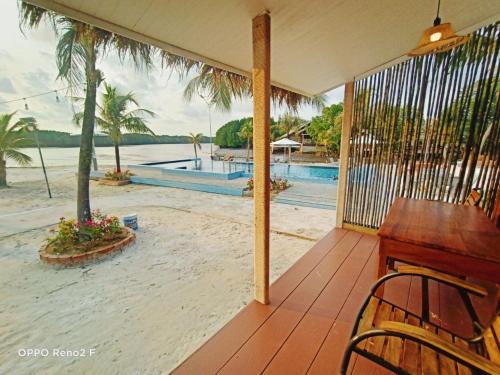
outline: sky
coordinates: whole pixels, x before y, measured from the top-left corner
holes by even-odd
[[[157,134],[184,135],[190,132],[208,134],[209,130],[208,110],[206,104],[196,96],[189,104],[183,97],[183,91],[188,81],[194,74],[181,80],[175,71],[162,69],[158,63],[150,72],[138,71],[129,63],[121,63],[115,54],[111,53],[98,61],[98,68],[102,71],[107,82],[124,92],[133,91],[141,107],[151,110],[156,113],[156,117],[149,120],[148,125]],[[38,29],[22,33],[19,27],[17,1],[12,0],[0,0],[0,103],[67,87],[67,83],[57,79],[57,69],[55,58],[56,39],[51,29],[43,24]],[[37,119],[40,129],[64,131],[76,134],[80,130],[72,123],[73,111],[77,109],[65,97],[66,91],[61,89],[58,93],[60,101],[56,101],[56,92],[26,100],[29,109],[25,111],[25,102],[21,100],[13,103],[0,104],[0,113],[16,111],[19,117],[33,116]],[[252,106],[251,97],[234,103],[231,111],[222,113],[213,111],[212,117],[213,135],[217,129],[227,122],[239,118],[252,116]],[[328,104],[340,102],[343,97],[343,86],[326,94]],[[309,105],[300,108],[298,114],[301,118],[308,119],[320,113]],[[287,109],[273,107],[271,113],[276,118]]]

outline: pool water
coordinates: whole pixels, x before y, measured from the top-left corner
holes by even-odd
[[[206,160],[192,160],[188,161],[174,162],[159,165],[157,166],[166,169],[174,169],[180,172],[185,169],[186,174],[192,174],[197,172],[215,174],[228,175],[242,177],[251,177],[253,174],[253,163],[216,161]],[[338,179],[338,167],[329,165],[310,165],[279,163],[271,163],[270,169],[271,178],[280,177],[291,179],[299,179],[316,180],[319,182],[326,182],[333,181]]]
[[[299,178],[304,179],[313,179],[338,180],[338,168],[333,166],[323,165],[306,165],[282,163],[271,163],[270,170],[271,177]],[[246,174],[253,174],[253,163],[243,163],[235,162],[234,164],[238,165]]]

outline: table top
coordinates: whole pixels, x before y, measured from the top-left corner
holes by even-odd
[[[388,214],[378,232],[379,237],[391,239],[423,246],[441,249],[448,252],[455,253],[500,263],[500,231],[479,207],[459,205],[437,201],[408,199],[409,198],[397,198],[391,207]]]

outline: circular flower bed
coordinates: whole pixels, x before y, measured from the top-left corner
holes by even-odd
[[[127,245],[135,241],[135,234],[127,228],[121,226],[117,217],[103,215],[98,211],[93,211],[91,219],[82,225],[74,220],[67,220],[61,217],[57,230],[53,230],[54,236],[48,239],[46,244],[39,251],[40,259],[45,262],[50,264],[71,265],[77,265],[96,260],[104,256],[120,251]]]

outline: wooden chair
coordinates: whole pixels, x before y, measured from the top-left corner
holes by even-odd
[[[386,275],[377,281],[359,313],[353,329],[350,342],[344,356],[341,373],[346,375],[352,352],[365,357],[398,374],[460,374],[500,374],[500,353],[499,349],[500,331],[499,308],[487,328],[481,327],[469,299],[463,300],[470,314],[477,333],[471,338],[462,337],[455,333],[432,324],[418,316],[402,309],[376,295],[377,288],[390,279],[402,276],[418,276],[426,280],[433,280],[456,288],[462,296],[468,293],[482,297],[487,295],[486,289],[461,279],[424,268],[412,266],[400,266],[397,272]]]
[[[481,189],[472,189],[470,193],[466,199],[464,203],[464,205],[474,206],[478,206],[480,202],[482,197],[482,193]]]

